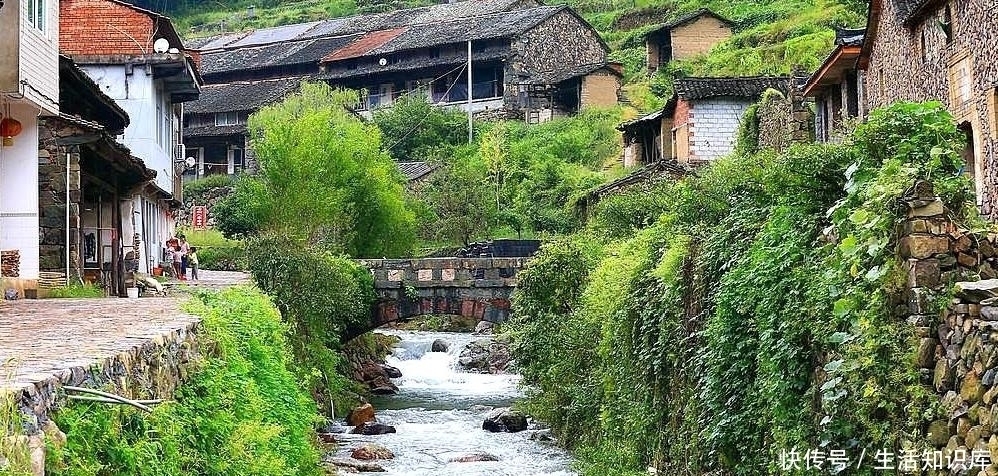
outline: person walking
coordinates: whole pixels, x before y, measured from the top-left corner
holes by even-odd
[[[199,260],[197,254],[197,247],[191,247],[189,252],[188,259],[191,269],[191,280],[197,283],[198,279],[198,274]]]
[[[181,255],[180,274],[180,280],[186,280],[189,261],[188,255],[190,251],[190,246],[186,239],[184,235],[179,235],[179,247]]]

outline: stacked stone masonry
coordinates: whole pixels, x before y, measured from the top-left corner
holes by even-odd
[[[988,452],[992,462],[998,462],[998,362],[998,265],[998,233],[975,234],[954,224],[942,202],[932,194],[931,186],[925,181],[914,186],[905,201],[908,217],[899,227],[898,253],[903,260],[907,278],[906,295],[902,313],[913,327],[917,339],[914,362],[921,374],[923,384],[931,387],[939,397],[940,411],[935,419],[928,423],[924,447],[942,451],[945,459],[963,451],[967,454]],[[948,294],[952,282],[955,296],[940,309],[932,300]],[[969,474],[958,470],[929,472],[939,475]],[[983,474],[998,475],[998,465],[992,464]]]

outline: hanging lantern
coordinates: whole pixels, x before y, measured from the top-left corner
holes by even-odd
[[[14,143],[13,138],[20,134],[22,131],[22,126],[20,122],[10,117],[4,117],[0,122],[0,137],[2,137],[2,145],[5,147],[13,146]]]

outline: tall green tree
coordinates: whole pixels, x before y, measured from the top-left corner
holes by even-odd
[[[253,199],[242,203],[226,203],[224,208],[248,207],[252,210],[242,215],[260,220],[259,229],[278,233],[306,242],[320,244],[332,251],[358,257],[400,256],[410,252],[415,234],[415,216],[406,205],[401,175],[382,147],[380,129],[363,122],[346,107],[357,102],[356,93],[331,89],[325,84],[303,84],[300,91],[277,104],[263,108],[250,118],[249,128],[260,169],[259,174],[244,181],[229,200]],[[244,230],[253,228],[243,223]]]

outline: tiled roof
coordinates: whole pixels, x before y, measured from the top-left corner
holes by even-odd
[[[364,33],[420,24],[434,23],[449,19],[475,17],[535,5],[531,0],[466,0],[453,3],[446,3],[381,13],[358,15],[315,22],[289,25],[243,33],[221,35],[199,41],[199,49],[208,50],[232,47],[258,45],[276,42]]]
[[[241,135],[245,134],[247,130],[247,125],[230,125],[222,126],[208,125],[206,126],[188,127],[184,129],[183,134],[185,138],[194,137],[209,137],[218,136]]]
[[[297,90],[304,79],[299,77],[248,82],[239,82],[211,85],[205,85],[202,89],[200,98],[196,101],[190,102],[185,105],[185,112],[194,114],[236,111],[254,111],[266,105],[276,102]]]
[[[438,58],[432,58],[420,56],[402,56],[396,61],[383,66],[377,63],[361,65],[353,69],[343,70],[337,70],[317,75],[316,78],[332,80],[347,78],[353,78],[368,75],[405,71],[415,71],[442,66],[463,66],[467,61],[466,53],[441,54]],[[482,61],[499,60],[505,58],[508,53],[508,47],[494,46],[473,53],[473,61],[477,62]]]
[[[405,175],[408,181],[415,181],[420,179],[432,172],[436,167],[427,162],[397,162],[397,166],[401,172]]]
[[[206,75],[257,68],[303,64],[315,64],[318,71],[318,61],[323,55],[349,44],[356,39],[356,36],[342,37],[322,38],[242,48],[216,52],[202,53],[201,72]]]
[[[792,83],[789,77],[773,77],[761,76],[759,77],[718,78],[684,78],[676,79],[675,84],[676,95],[680,98],[688,100],[722,96],[745,97],[756,97],[761,96],[763,92],[770,88],[782,91],[789,91]]]
[[[863,43],[866,30],[865,28],[855,29],[843,29],[837,28],[836,31],[835,45],[846,46],[861,46]]]
[[[646,115],[623,123],[618,126],[617,129],[623,131],[635,128],[637,126],[660,119],[666,110],[663,108]]]
[[[367,33],[345,46],[327,55],[320,60],[323,62],[331,62],[351,58],[363,56],[376,49],[383,46],[403,33],[406,29],[398,27],[397,29],[385,30]]]
[[[588,64],[575,67],[553,71],[543,72],[534,74],[525,81],[521,81],[522,84],[557,84],[570,79],[575,78],[589,74],[601,69],[606,68],[614,74],[620,74],[603,64]]]

